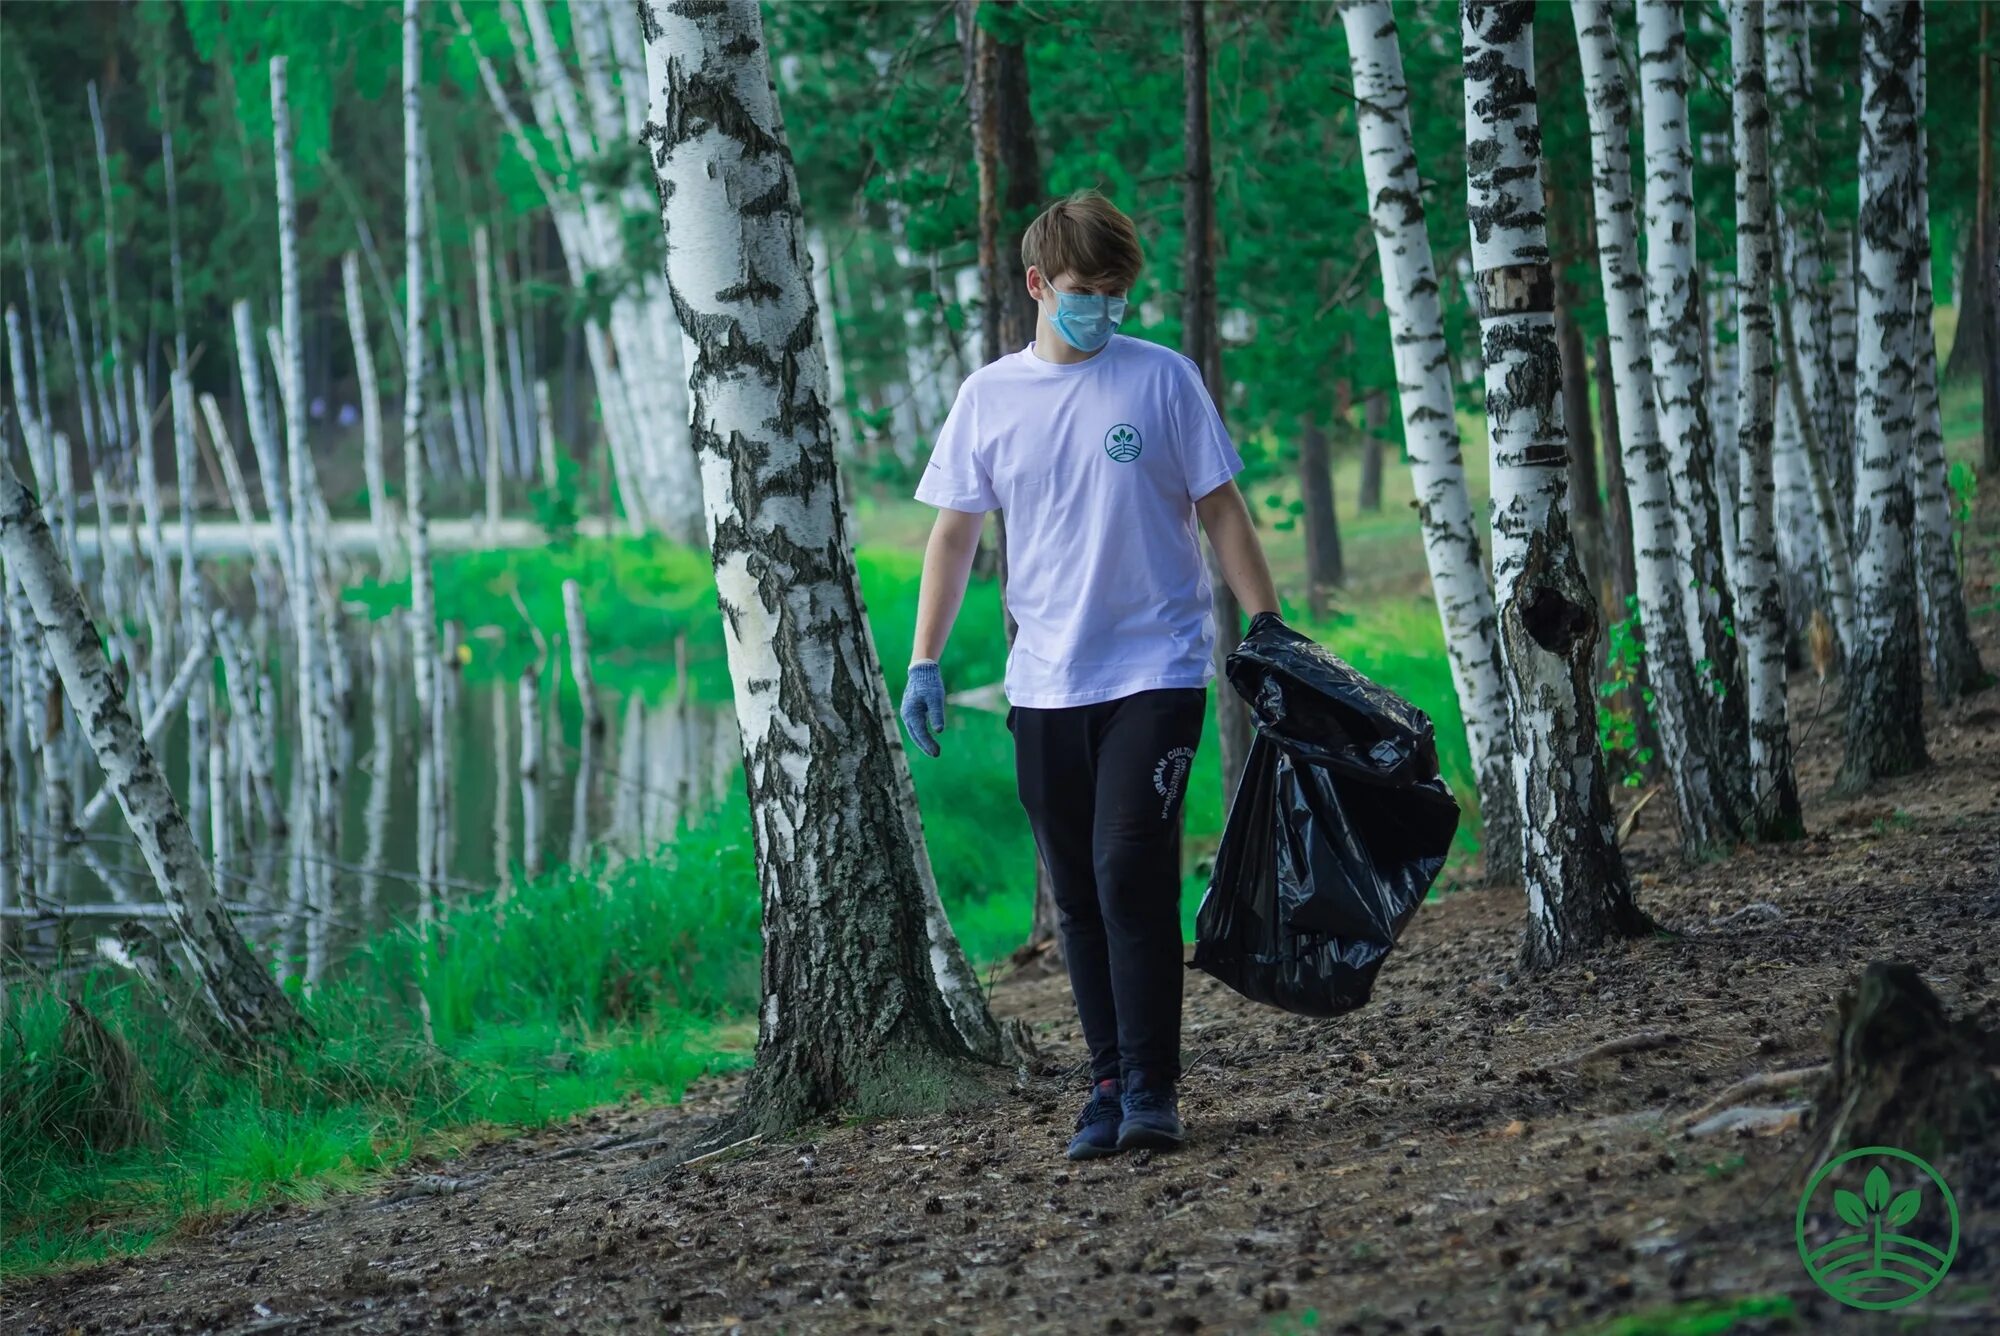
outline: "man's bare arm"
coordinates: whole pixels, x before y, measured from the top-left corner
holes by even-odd
[[[918,613],[911,662],[940,659],[960,609],[985,518],[981,513],[940,509],[928,542],[920,587]]]
[[[1222,485],[1196,502],[1197,517],[1215,552],[1226,581],[1247,616],[1279,611],[1278,599],[1269,569],[1245,501],[1233,480]]]

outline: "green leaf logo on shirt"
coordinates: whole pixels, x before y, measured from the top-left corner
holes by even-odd
[[[1105,439],[1105,449],[1110,458],[1117,462],[1124,463],[1133,461],[1141,454],[1143,443],[1138,429],[1130,424],[1121,423],[1108,430]]]

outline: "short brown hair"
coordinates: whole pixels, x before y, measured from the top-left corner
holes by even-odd
[[[1096,190],[1079,190],[1050,206],[1027,227],[1022,240],[1023,265],[1037,267],[1048,281],[1066,275],[1080,283],[1121,293],[1130,292],[1145,262],[1134,221]]]

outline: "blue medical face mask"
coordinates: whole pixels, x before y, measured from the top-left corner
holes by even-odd
[[[1104,347],[1126,312],[1126,298],[1096,294],[1057,292],[1057,309],[1050,319],[1051,325],[1061,337],[1079,351],[1094,352]]]

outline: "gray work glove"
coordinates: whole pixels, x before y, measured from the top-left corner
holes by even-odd
[[[931,660],[922,660],[910,666],[900,709],[902,722],[917,747],[927,755],[936,758],[940,753],[940,747],[934,734],[943,732],[945,725],[945,693],[938,664]]]

